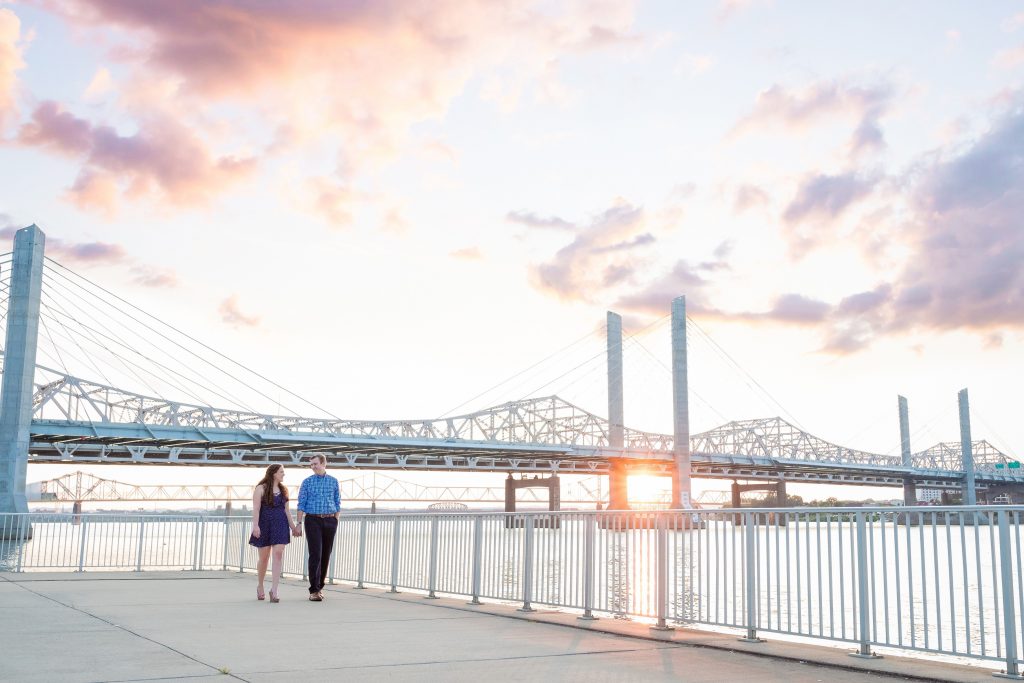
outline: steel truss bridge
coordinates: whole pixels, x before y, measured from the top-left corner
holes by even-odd
[[[88,473],[78,471],[29,485],[30,502],[210,502],[247,501],[252,499],[253,485],[182,484],[138,485],[100,478]],[[339,479],[342,501],[413,503],[482,503],[503,504],[505,487],[485,487],[429,486],[397,479],[378,473],[364,473],[359,476]],[[593,478],[567,485],[561,499],[561,503],[593,505],[603,500],[600,482]],[[546,491],[535,488],[523,488],[516,494],[520,503],[547,503]]]
[[[329,455],[331,467],[382,470],[509,472],[532,474],[608,474],[612,458],[626,458],[635,472],[670,475],[673,465],[673,438],[668,435],[625,429],[624,448],[609,447],[609,421],[554,396],[509,402],[478,412],[443,419],[368,421],[279,416],[181,403],[130,392],[40,367],[55,378],[35,388],[29,462],[58,462],[84,464],[269,465],[301,466],[311,454]],[[963,478],[960,443],[942,443],[912,456],[912,468],[903,467],[900,457],[850,449],[820,439],[779,418],[731,422],[691,437],[692,477],[899,487],[907,479],[925,488],[959,487]],[[1008,467],[1014,459],[983,440],[972,442],[977,485],[1024,484],[1024,475]]]

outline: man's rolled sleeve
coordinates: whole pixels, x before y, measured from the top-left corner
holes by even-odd
[[[305,513],[307,512],[309,493],[309,491],[305,480],[300,486],[297,505],[297,509]]]

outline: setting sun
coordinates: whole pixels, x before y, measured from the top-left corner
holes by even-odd
[[[631,504],[669,503],[671,497],[671,478],[667,477],[650,475],[628,475],[628,499]]]

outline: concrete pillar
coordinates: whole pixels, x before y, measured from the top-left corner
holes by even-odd
[[[899,423],[901,446],[902,467],[911,468],[912,464],[910,438],[908,404],[906,397],[898,396]],[[904,505],[913,506],[917,504],[916,483],[910,478],[905,478],[903,482]]]
[[[609,510],[629,510],[627,479],[628,475],[627,464],[625,460],[620,458],[610,458],[609,486]]]
[[[548,489],[549,511],[560,511],[560,480],[557,475],[553,475],[548,478]]]
[[[673,384],[674,450],[675,466],[673,473],[672,509],[691,508],[691,462],[688,405],[687,353],[686,334],[686,318],[685,295],[672,300],[671,313],[672,366]]]
[[[961,438],[962,461],[965,475],[962,501],[964,505],[977,505],[976,495],[975,476],[970,425],[968,391],[965,387],[958,394],[959,415]]]
[[[612,312],[607,312],[607,351],[609,446],[613,448],[622,448],[624,444],[624,414],[623,381],[622,330],[621,316]]]
[[[776,507],[788,507],[788,497],[786,484],[786,480],[780,480],[775,484],[776,492]]]
[[[738,481],[734,480],[731,486],[731,507],[736,509],[740,508],[742,504],[741,497],[741,488]]]
[[[9,295],[3,378],[0,387],[0,512],[28,512],[25,487],[26,482],[29,435],[33,409],[34,379],[37,345],[45,237],[44,233],[34,224],[15,232]]]
[[[505,481],[505,504],[504,511],[507,512],[516,512],[516,490],[513,477],[511,473],[509,473]]]

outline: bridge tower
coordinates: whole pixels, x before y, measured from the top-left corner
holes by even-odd
[[[901,443],[901,450],[902,466],[907,469],[912,467],[908,405],[907,398],[898,395],[899,424]],[[911,479],[905,478],[903,483],[904,501],[904,506],[913,506],[917,504],[916,483]]]
[[[8,303],[7,325],[2,384],[0,388],[0,512],[28,512],[26,493],[26,481],[30,428],[33,410],[34,380],[37,346],[44,254],[45,235],[37,226],[31,225],[17,231],[15,235]]]
[[[969,407],[968,391],[965,387],[958,394],[959,419],[961,435],[962,464],[964,471],[964,480],[962,504],[967,505],[976,505],[977,501],[975,481],[975,472],[972,446]]]
[[[622,449],[624,445],[624,400],[623,377],[622,328],[621,315],[608,311],[607,316],[607,349],[609,446],[614,449]],[[628,495],[628,472],[625,458],[611,458],[609,478],[609,510],[629,510]]]
[[[671,325],[674,429],[673,433],[675,466],[673,471],[672,502],[672,509],[680,509],[691,508],[691,461],[688,404],[687,354],[686,333],[686,316],[685,295],[673,299],[671,307]]]

